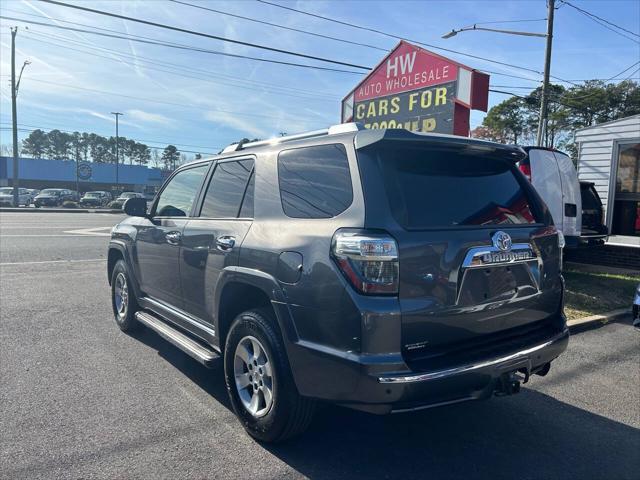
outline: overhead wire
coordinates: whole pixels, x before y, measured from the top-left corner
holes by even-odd
[[[368,70],[371,68],[365,66],[333,59],[303,53],[245,41],[206,33],[138,18],[90,8],[77,5],[69,4],[55,0],[38,0],[41,2],[95,14],[128,21],[192,35],[254,48],[292,56],[314,60],[337,65]]]
[[[243,85],[242,81],[250,84],[254,82],[231,76],[217,74],[193,67],[188,67],[161,61],[138,55],[134,55],[119,51],[102,47],[95,47],[85,44],[80,44],[89,48],[103,50],[119,57],[132,58],[136,64],[141,64],[146,69],[168,73],[181,77],[195,79],[219,85],[219,84],[277,95],[283,95],[296,98],[307,98],[317,100],[337,100],[337,97],[330,97],[326,94],[309,92],[297,89],[290,92],[288,88],[261,82],[255,82],[259,88]],[[29,38],[33,41],[59,47],[97,57],[115,61],[119,60],[106,55],[101,55],[88,51],[37,38]],[[60,42],[77,44],[81,42],[72,41],[62,37],[29,31],[27,37],[34,35],[38,37],[51,38]],[[160,66],[165,68],[149,67],[146,63]],[[217,77],[224,80],[211,80]],[[178,70],[166,70],[166,68]]]
[[[345,39],[318,33],[274,23],[228,12],[178,0],[168,0],[174,3],[183,5],[223,15],[241,19],[252,22],[266,25],[286,30],[335,41],[353,45],[365,47],[388,53],[389,49]]]
[[[620,26],[601,17],[577,6],[565,0],[558,0],[563,4],[571,7],[589,18],[604,27],[623,37],[640,44],[640,41],[628,36],[621,32],[621,30],[632,35],[640,38],[640,34],[639,34]]]
[[[146,40],[136,35],[125,36],[126,34],[117,35],[84,29],[59,25],[55,25],[38,21],[0,15],[0,19],[16,21],[20,22],[65,30],[85,33],[135,42],[154,45],[162,46],[176,49],[192,51],[229,57],[246,59],[261,62],[292,66],[303,68],[353,74],[362,75],[365,73],[316,65],[311,65],[256,57],[196,47],[154,40]]]

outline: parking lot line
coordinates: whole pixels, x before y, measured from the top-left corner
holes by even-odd
[[[107,260],[104,258],[97,258],[95,259],[89,259],[67,260],[59,260],[37,261],[15,262],[10,262],[0,263],[0,266],[21,265],[47,264],[54,263],[77,263],[98,262],[102,262]]]

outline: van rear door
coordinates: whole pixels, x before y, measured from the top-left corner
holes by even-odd
[[[563,209],[564,200],[563,195],[563,186],[557,160],[553,152],[549,150],[532,148],[528,152],[531,169],[531,181],[547,205],[551,213],[555,226],[564,233],[564,225],[565,217]]]
[[[397,240],[399,255],[399,299],[401,311],[403,354],[406,362],[413,368],[445,367],[450,364],[481,357],[488,350],[494,353],[515,343],[549,336],[561,326],[558,322],[562,291],[557,232],[550,222],[548,211],[531,185],[516,167],[514,161],[485,146],[463,145],[452,148],[429,144],[428,137],[424,141],[406,142],[383,141],[358,153],[367,209],[365,223],[366,228],[387,231]]]

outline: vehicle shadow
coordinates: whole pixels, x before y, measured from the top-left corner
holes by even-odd
[[[487,478],[552,479],[556,478],[603,479],[637,479],[640,471],[640,430],[570,405],[525,387],[519,395],[482,402],[472,402],[399,415],[377,416],[329,405],[321,406],[308,432],[283,444],[274,445],[262,444],[263,448],[306,477],[319,479],[342,478],[357,479],[390,478]],[[134,337],[149,346],[224,406],[230,409],[222,372],[222,362],[218,368],[207,369],[150,331],[142,331]],[[640,405],[630,403],[628,408],[640,409]]]

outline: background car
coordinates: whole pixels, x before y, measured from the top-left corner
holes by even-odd
[[[33,198],[31,192],[27,189],[23,188],[19,188],[19,200],[18,205],[14,205],[13,191],[13,187],[2,187],[0,190],[0,205],[5,206],[15,207],[20,205],[29,206],[32,202]]]
[[[107,205],[111,201],[112,197],[110,193],[105,191],[92,191],[84,193],[79,203],[83,206],[101,207]]]
[[[109,204],[110,207],[116,209],[121,209],[126,201],[131,198],[146,198],[142,193],[134,192],[123,192],[118,198]]]
[[[66,189],[52,188],[50,189],[45,189],[41,190],[39,194],[35,198],[33,202],[36,207],[49,206],[61,206],[63,202],[69,200],[74,201],[73,191]]]
[[[604,243],[608,237],[608,228],[604,223],[605,221],[603,204],[593,182],[580,181],[580,186],[582,205],[582,225],[580,239],[580,243],[591,245]]]

